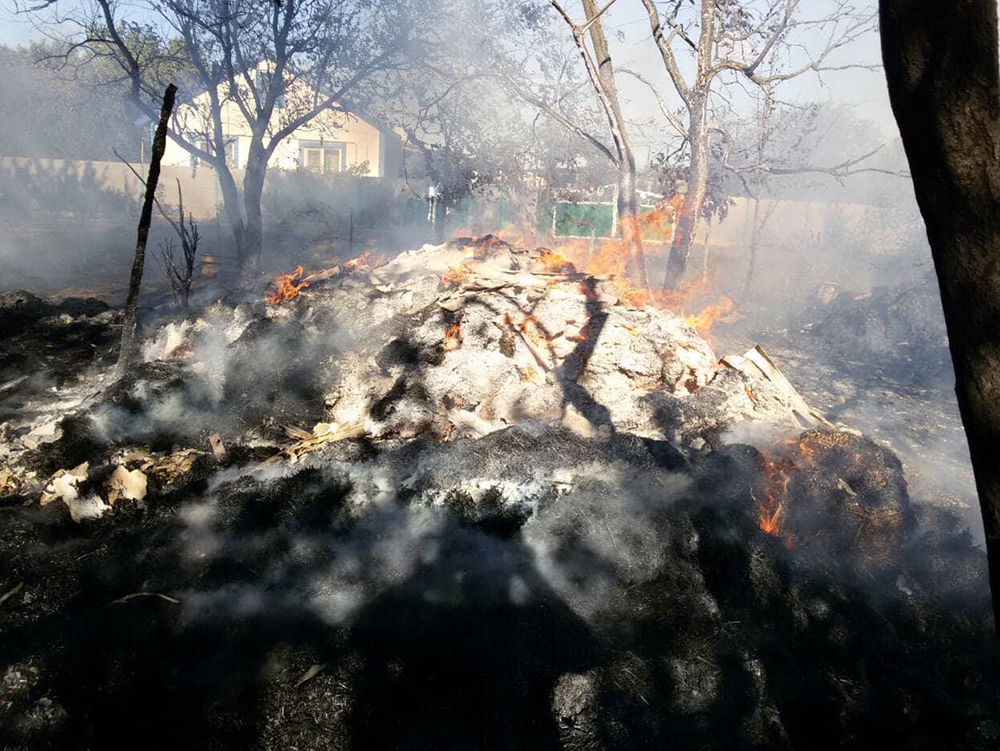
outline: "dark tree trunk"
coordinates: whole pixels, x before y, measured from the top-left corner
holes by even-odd
[[[881,0],[880,17],[883,57],[891,101],[911,169],[917,201],[925,221],[941,292],[955,374],[958,400],[968,440],[984,524],[996,623],[1000,625],[1000,414],[1000,89],[996,0]]]
[[[244,210],[246,218],[245,232],[240,253],[241,274],[245,276],[253,276],[259,268],[263,240],[262,199],[266,167],[266,163],[261,159],[251,159],[248,163],[244,183]]]
[[[757,253],[760,237],[761,225],[759,221],[760,207],[760,194],[761,184],[759,178],[756,187],[756,194],[753,199],[753,209],[751,219],[752,223],[749,250],[749,262],[740,299],[740,305],[747,303],[750,298],[750,292],[756,268]]]
[[[159,119],[152,145],[150,163],[145,189],[144,201],[138,226],[136,248],[130,278],[128,294],[124,309],[120,352],[116,367],[115,375],[118,379],[124,374],[134,357],[136,349],[136,335],[138,323],[138,301],[144,267],[145,254],[156,190],[160,172],[160,163],[165,150],[168,123],[173,107],[177,88],[172,84],[168,84],[164,95]]]
[[[237,256],[242,266],[243,250],[245,246],[246,224],[241,208],[240,194],[234,178],[230,170],[223,165],[215,164],[216,171],[223,200],[223,208],[232,231]]]

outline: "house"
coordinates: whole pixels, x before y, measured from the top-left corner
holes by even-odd
[[[402,148],[399,135],[370,117],[360,114],[346,114],[332,108],[319,114],[282,141],[275,150],[268,164],[269,169],[312,172],[321,174],[350,173],[361,176],[396,178],[401,172]],[[251,129],[234,99],[222,96],[222,87],[219,95],[223,100],[221,121],[226,140],[227,161],[232,168],[243,169],[246,165],[251,135]],[[190,143],[209,143],[205,135],[212,132],[208,92],[201,92],[177,107],[172,127],[177,128]],[[275,132],[316,100],[315,92],[296,82],[278,100],[268,132]],[[199,167],[198,159],[170,138],[161,162],[166,165]],[[266,67],[256,70],[258,91],[266,86]]]

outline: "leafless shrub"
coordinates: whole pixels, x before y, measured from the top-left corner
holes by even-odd
[[[180,242],[180,253],[178,257],[178,248],[173,238],[169,238],[160,247],[159,264],[167,280],[176,301],[182,309],[187,310],[200,237],[198,227],[190,211],[185,219],[181,186],[177,179],[178,197],[178,219],[174,220],[160,206],[162,214],[172,226]]]

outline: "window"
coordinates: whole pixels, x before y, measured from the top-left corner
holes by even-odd
[[[342,143],[331,143],[303,141],[300,145],[300,164],[304,170],[321,174],[330,174],[342,172],[346,169],[346,146]]]

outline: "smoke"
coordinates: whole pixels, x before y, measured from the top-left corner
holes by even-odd
[[[567,433],[530,426],[504,431],[503,437],[403,449],[366,462],[334,463],[310,460],[305,468],[259,472],[234,469],[220,474],[202,499],[190,501],[180,511],[183,566],[192,570],[229,570],[238,563],[260,573],[237,584],[226,577],[222,586],[189,593],[183,597],[189,619],[254,615],[280,617],[279,612],[305,611],[333,626],[351,625],[381,597],[397,598],[411,606],[481,610],[529,606],[558,598],[589,623],[610,617],[622,604],[623,589],[651,581],[669,564],[675,532],[671,518],[674,505],[691,494],[691,478],[663,470],[611,446],[594,448]],[[481,441],[514,443],[509,461],[487,467],[471,465],[469,452],[482,450]],[[570,464],[558,462],[561,452]]]

